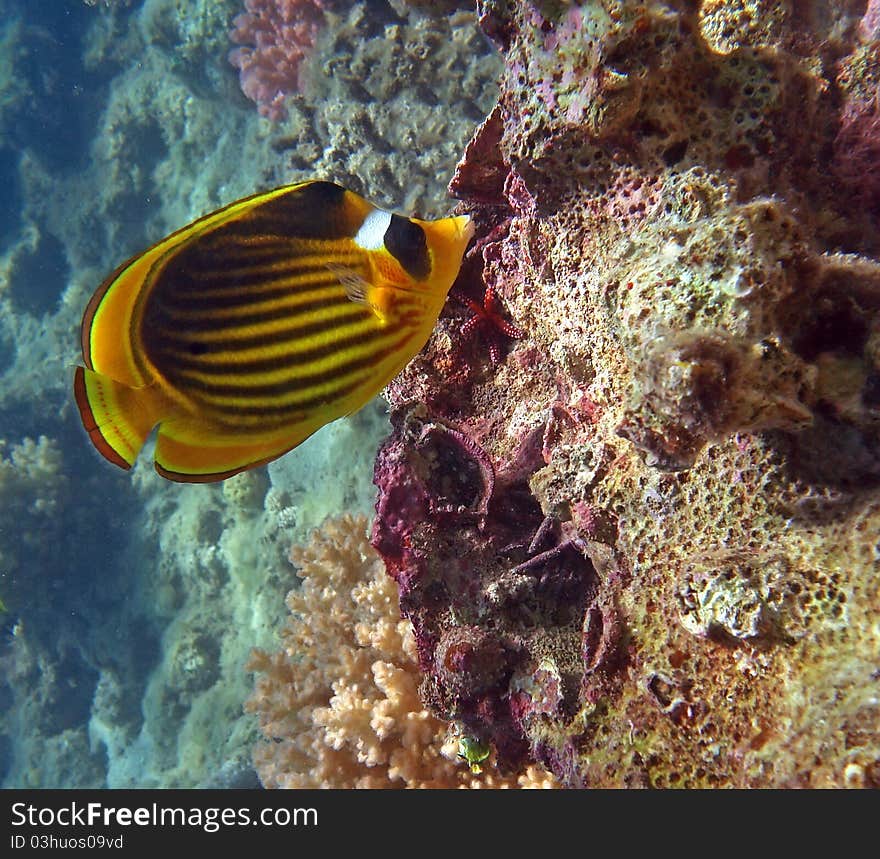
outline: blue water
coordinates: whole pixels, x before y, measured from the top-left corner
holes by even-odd
[[[148,616],[132,609],[121,557],[128,544],[136,504],[119,474],[97,473],[94,455],[85,445],[69,396],[70,365],[76,360],[77,307],[61,305],[64,294],[73,287],[77,259],[106,257],[111,250],[81,247],[82,225],[69,224],[71,187],[89,164],[89,154],[114,68],[85,69],[83,47],[97,10],[71,3],[0,3],[3,55],[0,59],[0,184],[7,189],[0,227],[0,253],[3,259],[0,342],[3,372],[0,399],[0,438],[4,439],[0,525],[0,597],[4,601],[2,659],[0,772],[5,786],[99,786],[103,752],[89,747],[86,730],[99,673],[104,669],[144,675],[158,651],[159,632]],[[28,440],[48,439],[28,456]]]

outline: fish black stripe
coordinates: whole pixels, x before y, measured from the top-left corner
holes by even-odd
[[[297,402],[271,405],[223,405],[222,410],[224,418],[228,421],[237,417],[272,418],[279,422],[290,415],[300,420],[308,410],[325,406],[332,401],[338,400],[352,393],[365,384],[370,379],[370,374],[363,374],[327,392],[312,396]]]
[[[369,318],[373,314],[367,308],[352,304],[352,310],[344,315],[315,321],[311,323],[289,326],[269,332],[252,333],[245,337],[224,339],[217,341],[186,340],[187,332],[170,330],[162,332],[148,329],[144,331],[144,341],[145,349],[159,368],[162,364],[161,357],[166,357],[173,363],[175,359],[174,354],[168,354],[169,350],[181,350],[192,351],[207,347],[218,352],[244,351],[256,347],[277,345],[299,339],[314,337],[332,330],[341,330],[345,326],[352,326]]]
[[[284,398],[295,392],[320,388],[339,378],[374,369],[410,339],[408,335],[394,341],[375,344],[367,350],[347,353],[344,360],[336,361],[314,362],[298,366],[281,363],[271,375],[264,373],[244,376],[234,374],[212,373],[176,368],[173,381],[184,389],[192,388],[210,397],[228,398],[233,401],[263,399],[279,397]]]
[[[187,281],[181,285],[187,290],[198,293],[204,290],[218,292],[241,287],[249,287],[283,279],[292,280],[306,277],[311,274],[328,272],[333,264],[358,270],[365,269],[361,261],[347,253],[334,255],[327,254],[308,260],[288,259],[268,265],[237,265],[231,261],[224,261],[224,268],[218,268],[214,260],[214,266],[193,272],[186,272]],[[179,289],[179,285],[175,282],[175,292]]]
[[[186,268],[192,272],[194,277],[200,276],[203,270],[208,274],[237,267],[242,268],[251,268],[258,265],[275,267],[284,264],[289,264],[300,257],[295,244],[290,238],[275,240],[271,243],[257,244],[247,240],[238,241],[232,236],[223,236],[212,242],[208,236],[199,245],[195,245],[182,251],[174,270]]]
[[[227,374],[250,374],[278,369],[282,366],[292,366],[308,364],[350,348],[358,346],[365,346],[373,342],[381,340],[392,334],[398,333],[396,329],[372,327],[339,339],[299,351],[287,351],[271,357],[238,360],[233,357],[220,361],[206,361],[198,356],[181,353],[174,356],[175,363],[182,369],[191,369],[206,373]]]
[[[232,261],[222,260],[222,266],[218,266],[215,258],[210,266],[204,266],[195,271],[169,272],[170,276],[177,278],[174,285],[177,290],[182,279],[186,289],[199,290],[206,288],[219,289],[262,282],[266,280],[275,280],[279,278],[304,275],[310,272],[327,270],[327,266],[323,262],[307,265],[291,265],[281,261],[266,265],[239,265]]]
[[[162,309],[173,312],[177,311],[210,314],[212,310],[233,308],[237,306],[244,307],[287,296],[291,298],[311,292],[317,293],[335,288],[342,289],[339,280],[325,271],[323,279],[316,279],[309,282],[285,281],[281,280],[265,284],[265,288],[243,287],[234,291],[230,289],[213,295],[207,293],[196,295],[189,293],[162,296]]]
[[[229,361],[248,360],[254,351],[265,352],[267,348],[273,348],[276,352],[282,349],[301,350],[330,341],[334,342],[357,333],[376,323],[367,316],[358,314],[359,307],[355,312],[328,318],[319,318],[313,322],[291,326],[286,319],[279,323],[238,330],[234,329],[217,332],[218,336],[202,337],[199,333],[190,337],[190,332],[182,331],[176,336],[170,332],[153,343],[171,366],[176,360],[176,356],[181,353],[198,357],[210,353],[214,356],[228,356]]]
[[[331,266],[350,268],[363,275],[367,268],[363,260],[349,256],[339,259],[335,256],[324,257],[320,262],[306,266],[293,266],[282,264],[252,267],[250,272],[244,267],[224,263],[213,257],[203,263],[190,263],[185,266],[169,265],[158,275],[154,291],[155,298],[162,300],[169,296],[210,294],[217,295],[225,292],[278,281],[293,281],[297,279],[308,279],[313,276],[324,277],[331,271]]]
[[[181,312],[175,312],[169,308],[158,318],[151,319],[149,324],[168,333],[173,337],[183,329],[188,333],[205,332],[229,333],[235,330],[305,316],[316,311],[327,310],[353,304],[343,291],[338,293],[316,298],[296,304],[285,305],[269,310],[250,309],[245,305],[240,314],[225,316],[212,314],[207,309],[203,315],[193,317]]]
[[[296,242],[291,238],[281,238],[271,243],[254,244],[251,239],[227,233],[211,241],[206,241],[201,245],[194,247],[180,259],[181,267],[186,266],[197,276],[204,272],[208,274],[218,271],[236,267],[247,268],[258,264],[262,267],[273,267],[292,264],[301,254]]]
[[[235,222],[231,222],[217,227],[201,238],[198,244],[191,245],[186,249],[191,256],[201,258],[210,265],[213,258],[222,257],[228,260],[239,260],[245,263],[264,260],[274,257],[283,261],[316,257],[328,254],[347,252],[358,252],[352,238],[338,236],[333,238],[313,239],[291,233],[277,233],[256,236],[246,231],[237,234]]]
[[[399,350],[413,335],[413,331],[406,334],[385,347],[351,359],[332,368],[271,383],[213,382],[194,378],[186,371],[179,373],[181,387],[210,395],[230,395],[235,398],[245,401],[262,396],[276,397],[295,392],[313,389],[329,382],[343,378],[374,367],[383,360]]]
[[[369,382],[374,375],[369,371],[332,379],[325,385],[303,389],[293,400],[280,397],[260,398],[235,397],[230,395],[200,393],[200,400],[203,406],[214,411],[218,414],[265,413],[302,412],[311,408],[331,405],[341,397],[351,393]]]

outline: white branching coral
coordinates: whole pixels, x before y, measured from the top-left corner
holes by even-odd
[[[255,765],[264,785],[270,788],[447,788],[556,787],[554,779],[534,766],[517,776],[500,776],[489,758],[477,774],[457,756],[458,744],[450,725],[425,710],[418,695],[419,676],[410,624],[399,616],[396,586],[366,538],[366,519],[347,516],[327,522],[306,547],[294,547],[290,556],[302,579],[302,587],[292,590],[286,600],[292,614],[282,633],[283,649],[275,654],[256,649],[247,668],[258,673],[255,692],[245,707],[258,715],[265,741],[254,752]]]

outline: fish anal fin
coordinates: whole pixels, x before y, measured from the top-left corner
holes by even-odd
[[[74,379],[74,394],[83,424],[95,448],[110,462],[126,470],[132,467],[146,439],[162,415],[161,402],[149,387],[135,388],[116,381],[100,373],[81,367],[76,367]]]
[[[160,475],[172,481],[190,483],[206,483],[222,481],[242,471],[270,462],[288,452],[310,436],[319,426],[304,425],[259,440],[219,434],[208,425],[194,418],[179,418],[163,422],[159,428],[155,453],[155,468]]]

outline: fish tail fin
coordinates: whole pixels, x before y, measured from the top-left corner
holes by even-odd
[[[77,366],[74,379],[74,393],[83,424],[95,448],[110,462],[126,470],[131,468],[152,429],[161,419],[159,400],[152,396],[149,388],[137,388],[123,384],[95,371]]]

